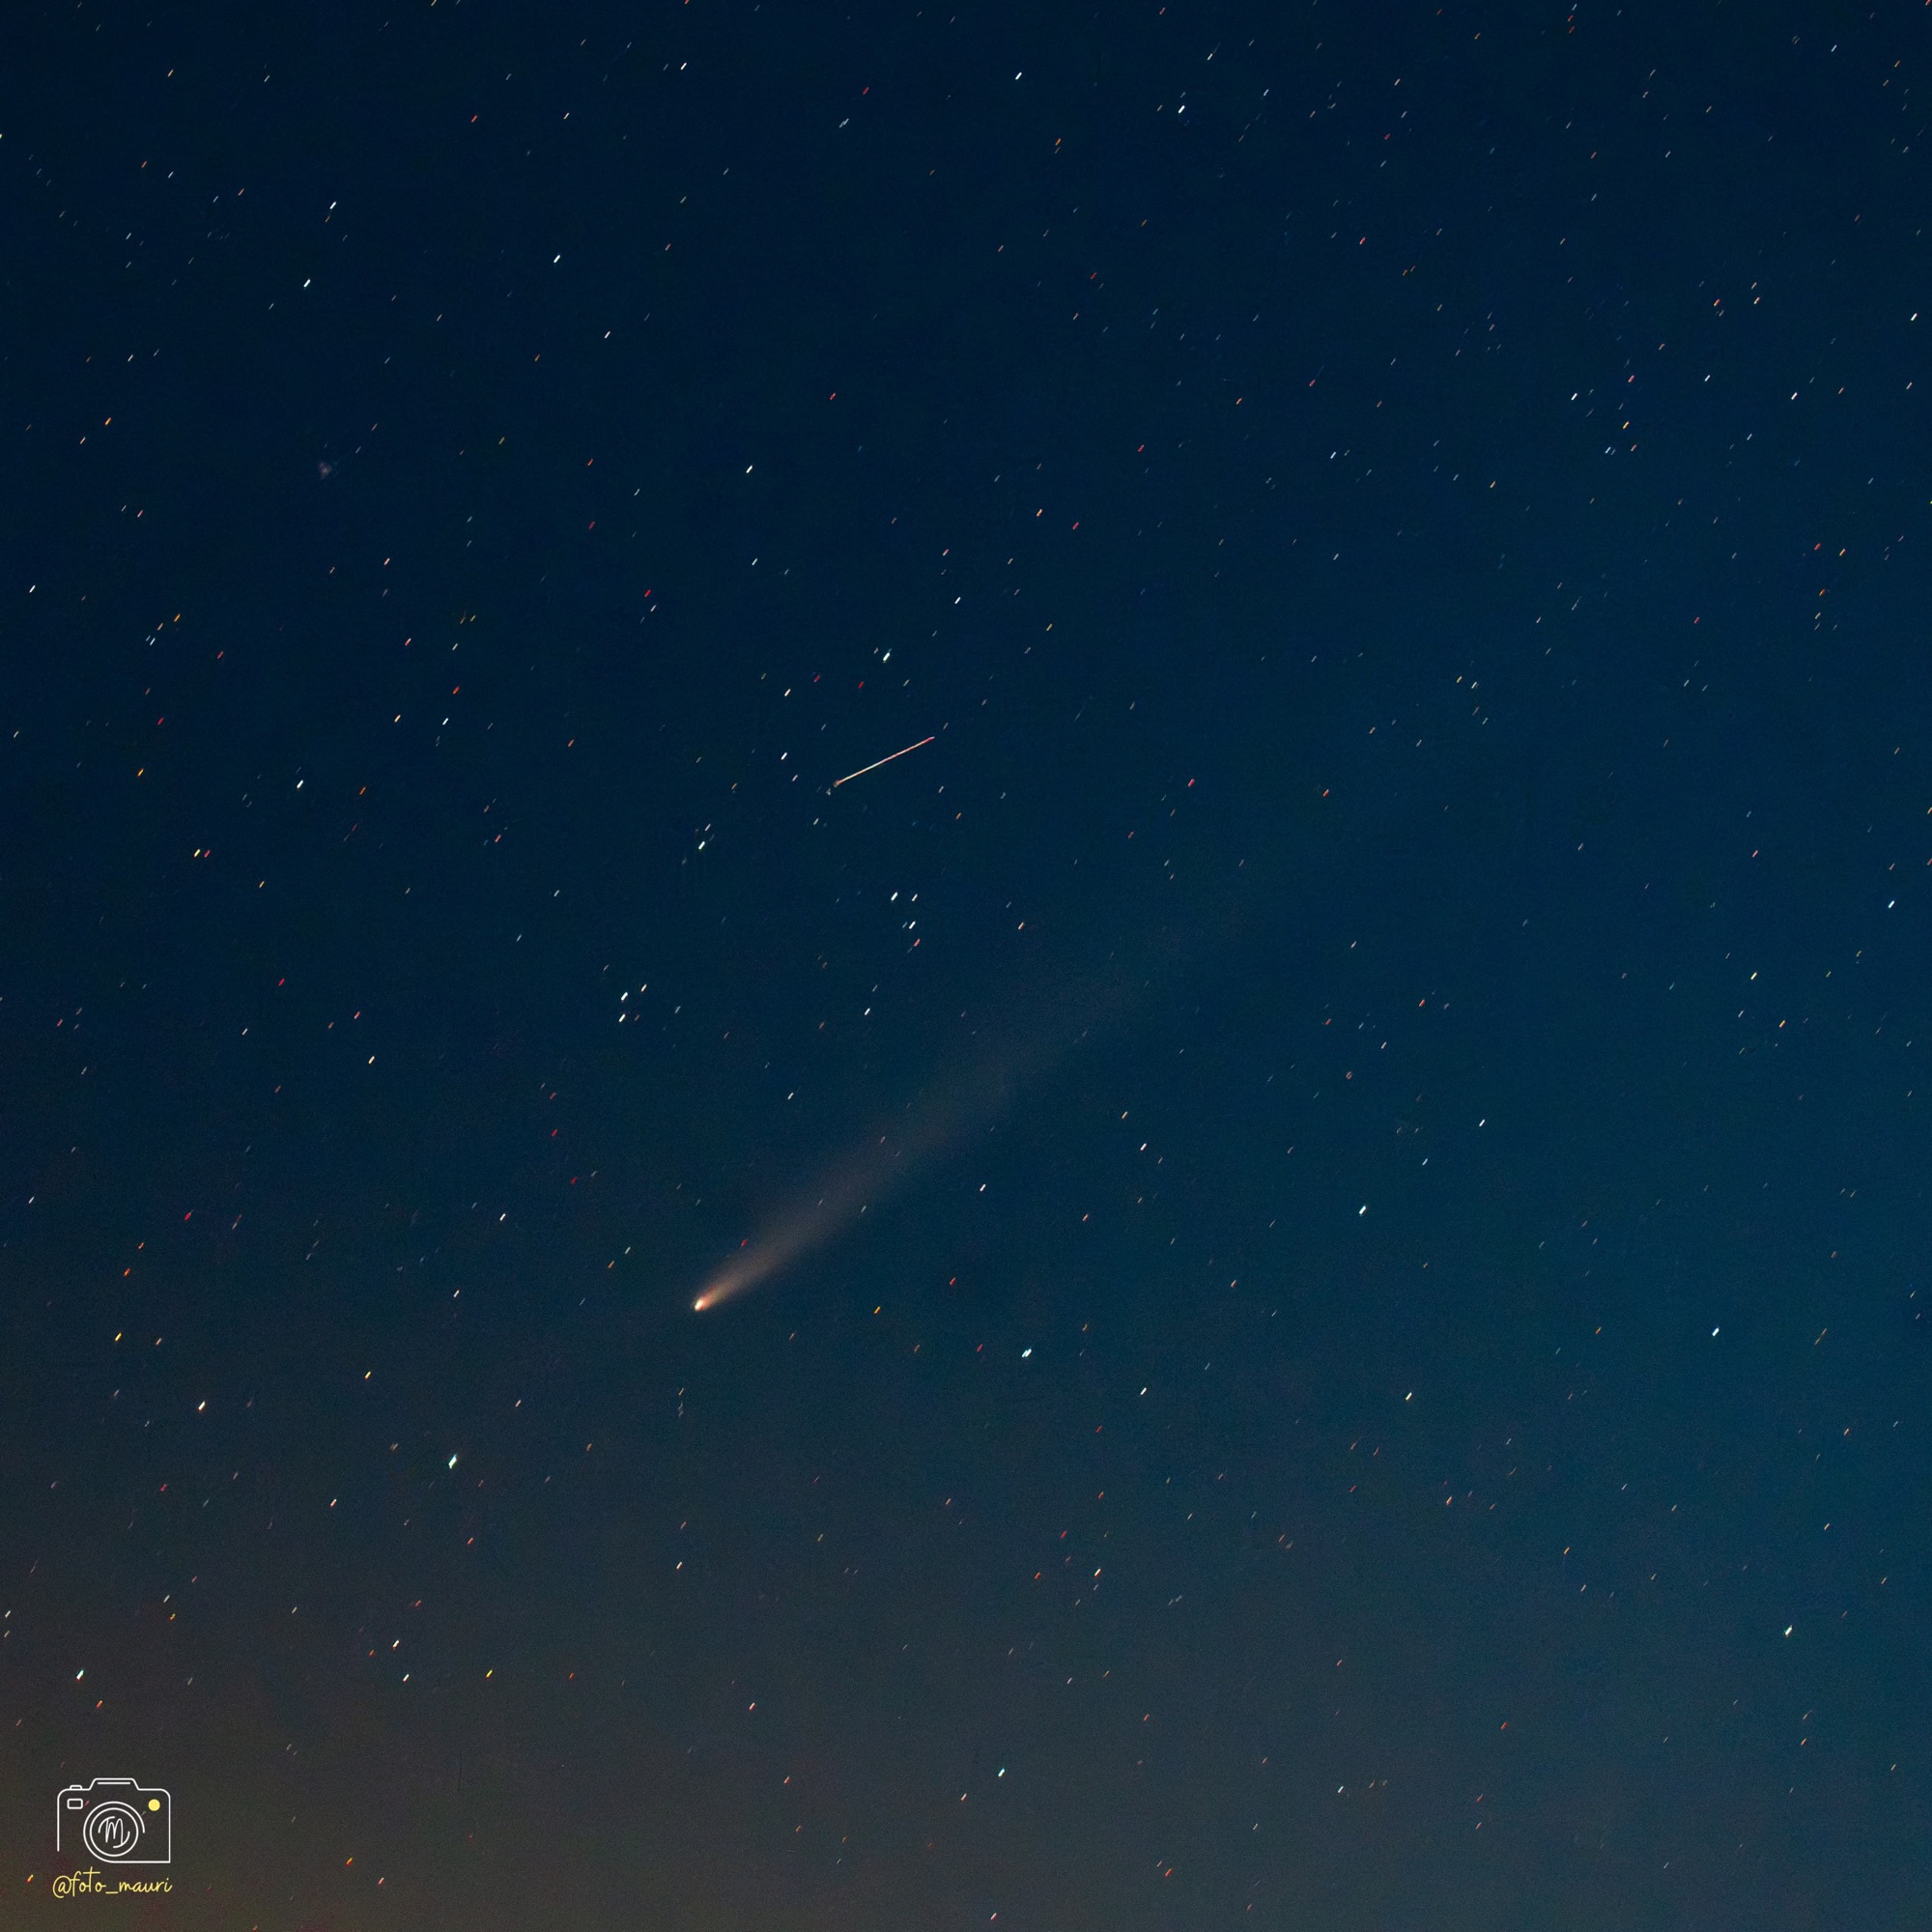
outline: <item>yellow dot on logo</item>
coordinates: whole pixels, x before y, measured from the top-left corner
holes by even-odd
[[[147,1801],[147,1807],[151,1812],[157,1811],[160,1807],[160,1802],[158,1798],[152,1798]]]

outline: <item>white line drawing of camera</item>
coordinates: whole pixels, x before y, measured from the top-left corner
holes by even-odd
[[[60,1793],[57,1803],[57,1848],[63,1856],[86,1856],[118,1865],[167,1864],[171,1860],[171,1798],[167,1790],[141,1786],[132,1778],[96,1777],[89,1785],[70,1785]]]

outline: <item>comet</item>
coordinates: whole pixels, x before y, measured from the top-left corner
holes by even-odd
[[[831,789],[835,790],[840,786],[928,745],[935,742],[936,734],[930,735],[834,781]]]
[[[717,1272],[693,1302],[694,1312],[702,1313],[756,1288],[838,1233],[867,1207],[866,1174],[849,1176],[809,1205],[802,1204],[766,1231],[736,1259]]]
[[[735,1255],[722,1264],[689,1305],[702,1315],[767,1283],[812,1251],[837,1240],[947,1150],[1004,1116],[1022,1089],[1064,1063],[1082,1043],[1136,1010],[1171,969],[1144,953],[1136,968],[1116,959],[1100,972],[1044,976],[1028,989],[1027,1012],[1002,1026],[969,1065],[956,1066],[826,1169],[812,1185],[780,1208]]]
[[[971,1127],[996,1118],[1010,1097],[1011,1082],[1002,1065],[991,1065],[947,1085],[934,1096],[910,1108],[911,1120],[898,1133],[879,1133],[823,1177],[817,1188],[783,1210],[709,1280],[691,1306],[701,1314],[759,1287],[814,1249],[834,1239],[893,1192],[915,1167]]]
[[[1221,897],[1177,914],[1169,900],[1152,929],[1103,952],[1094,945],[1085,965],[1029,958],[1024,983],[1011,985],[980,1010],[994,1016],[974,1029],[978,1047],[966,1065],[956,1063],[790,1197],[778,1203],[734,1254],[720,1264],[686,1307],[700,1315],[747,1295],[783,1274],[808,1254],[837,1242],[945,1152],[1004,1116],[1025,1091],[1050,1077],[1089,1043],[1132,1020],[1195,964],[1263,937],[1274,949],[1288,942],[1271,918],[1260,923],[1245,903],[1247,893],[1264,890],[1268,906],[1293,905],[1302,887],[1320,874],[1304,853],[1263,887],[1243,861],[1241,898]],[[838,781],[841,784],[935,741],[929,736]]]

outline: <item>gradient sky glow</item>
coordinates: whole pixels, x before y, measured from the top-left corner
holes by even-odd
[[[64,1925],[55,1795],[122,1776],[172,1794],[171,1892],[97,1913],[189,1932],[1914,1932],[1932,1921],[1925,1173],[1932,1089],[1932,737],[1926,730],[1932,9],[1720,5],[1092,7],[447,1],[243,11],[26,0],[0,18],[0,1927]]]

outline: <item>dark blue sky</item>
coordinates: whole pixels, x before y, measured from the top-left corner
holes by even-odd
[[[1914,1928],[1928,1918],[1925,1154],[1928,914],[1927,18],[1916,6],[1054,7],[418,4],[236,14],[89,3],[14,9],[0,31],[0,1883],[8,1924],[57,1922],[54,1794],[124,1775],[173,1794],[172,1893],[100,1908],[198,1928]],[[735,1261],[756,1285],[700,1315],[692,1300]]]

